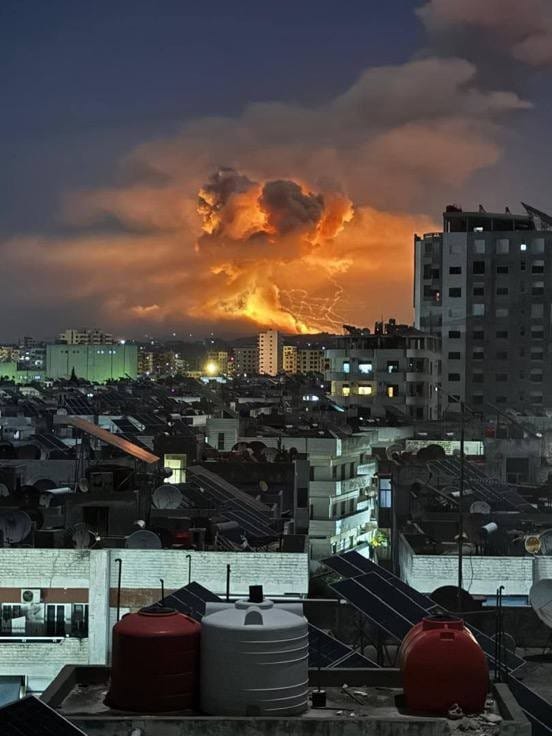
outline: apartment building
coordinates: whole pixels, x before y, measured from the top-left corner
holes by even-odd
[[[258,334],[258,373],[268,375],[275,376],[282,371],[282,360],[283,354],[282,347],[282,338],[279,332],[275,330],[269,330]]]
[[[552,217],[526,204],[526,214],[486,213],[481,206],[478,212],[467,212],[450,205],[443,214],[443,231],[414,237],[415,269],[414,298],[416,327],[439,336],[442,341],[442,382],[444,391],[490,413],[493,406],[536,410],[552,406],[552,330],[550,304],[552,300]]]
[[[254,375],[258,373],[258,350],[257,346],[246,346],[242,347],[237,347],[233,348],[232,372],[237,376],[250,375]]]
[[[67,329],[58,335],[58,342],[71,345],[102,345],[113,344],[115,340],[112,334],[103,331],[98,329]]]

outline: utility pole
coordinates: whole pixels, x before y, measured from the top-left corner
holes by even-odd
[[[461,421],[460,430],[460,467],[459,492],[458,543],[458,574],[457,607],[459,613],[462,609],[463,562],[463,547],[464,525],[463,509],[464,489],[465,453],[465,406],[464,401],[460,401],[460,417]]]

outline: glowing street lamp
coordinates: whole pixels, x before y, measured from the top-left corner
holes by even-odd
[[[216,363],[212,361],[209,361],[205,366],[205,370],[206,374],[210,376],[214,376],[218,374],[218,367]]]

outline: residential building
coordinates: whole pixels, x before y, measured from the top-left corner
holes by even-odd
[[[296,345],[284,345],[282,351],[283,371],[288,374],[293,375],[298,372],[298,351]]]
[[[519,410],[529,407],[534,410],[552,406],[552,362],[548,359],[552,348],[552,328],[549,305],[552,300],[552,217],[525,204],[526,215],[488,213],[481,206],[478,212],[465,212],[454,206],[447,207],[443,215],[443,231],[414,237],[415,267],[414,298],[416,327],[439,336],[442,341],[442,387],[447,394],[460,397],[471,406],[485,408],[491,413],[493,404]]]
[[[282,339],[280,333],[275,330],[268,330],[258,334],[258,372],[261,374],[275,376],[282,371]]]
[[[21,351],[18,347],[11,345],[0,345],[0,362],[11,361],[16,362],[20,360]]]
[[[439,338],[423,333],[409,326],[398,325],[392,320],[385,325],[376,322],[375,334],[366,329],[349,328],[349,334],[336,338],[336,346],[325,350],[325,379],[330,397],[339,404],[348,409],[350,415],[359,417],[406,418],[418,420],[438,418],[440,396],[436,389],[440,380],[440,361]]]
[[[122,344],[101,346],[91,345],[69,345],[55,344],[47,346],[46,373],[47,377],[54,379],[59,378],[70,378],[73,372],[79,378],[100,383],[121,378],[137,378],[138,353],[135,345]]]
[[[321,373],[324,369],[324,350],[313,348],[299,348],[297,351],[297,372],[302,374],[313,373]]]
[[[98,329],[67,329],[58,335],[58,342],[71,345],[100,345],[113,344],[115,341],[113,335]]]
[[[208,374],[214,371],[218,375],[225,375],[228,373],[229,355],[227,351],[223,350],[211,350],[213,351],[208,351],[205,364],[207,369]]]
[[[154,353],[145,349],[144,347],[140,347],[138,351],[138,375],[151,375],[154,370]]]
[[[241,347],[233,347],[233,373],[238,376],[245,375],[254,375],[258,373],[258,350],[257,346],[245,346]]]

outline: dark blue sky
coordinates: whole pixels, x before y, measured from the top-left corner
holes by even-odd
[[[273,2],[212,0],[208,3],[191,3],[184,0],[128,0],[88,2],[81,0],[4,0],[0,5],[0,87],[3,96],[0,123],[0,228],[5,233],[45,226],[55,212],[60,191],[109,181],[119,155],[147,139],[173,132],[186,119],[209,114],[236,114],[250,101],[277,100],[310,103],[326,100],[348,87],[367,66],[404,61],[419,47],[421,31],[413,15],[412,0],[383,3],[349,0],[345,3],[319,0]]]

